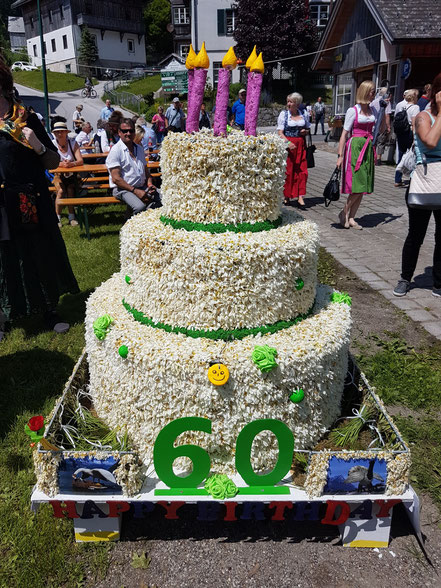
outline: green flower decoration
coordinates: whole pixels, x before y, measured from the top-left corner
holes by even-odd
[[[343,293],[337,292],[332,292],[331,297],[330,296],[331,302],[344,303],[350,306],[351,306],[352,302],[352,300],[348,293],[341,292]]]
[[[304,286],[304,282],[301,278],[297,278],[296,283],[296,288],[297,290],[301,290]]]
[[[129,351],[127,346],[125,345],[123,345],[119,347],[118,351],[119,355],[123,358],[127,358],[128,354]]]
[[[303,389],[299,388],[293,392],[289,398],[290,401],[294,403],[299,403],[303,400],[305,395]]]
[[[277,350],[274,348],[272,348],[265,344],[265,345],[255,347],[251,357],[253,361],[262,372],[269,372],[277,366],[277,362],[274,360],[277,355]]]
[[[125,279],[126,283],[129,284],[131,283],[131,277],[127,275],[126,274]]]
[[[114,321],[114,320],[110,315],[106,314],[100,317],[99,317],[94,321],[93,325],[93,329],[96,336],[99,340],[104,340],[107,334],[107,332],[110,326]]]
[[[208,493],[211,494],[214,499],[219,500],[223,500],[227,498],[231,498],[235,496],[238,492],[238,488],[234,483],[227,475],[223,474],[215,474],[207,479],[204,486]]]

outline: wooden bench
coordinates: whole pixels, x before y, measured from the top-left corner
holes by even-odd
[[[95,206],[105,204],[124,204],[120,201],[112,196],[83,196],[85,197],[63,198],[59,199],[59,203],[65,205],[72,205],[76,207],[78,220],[81,229],[84,227],[87,239],[90,240],[90,230],[87,206]]]

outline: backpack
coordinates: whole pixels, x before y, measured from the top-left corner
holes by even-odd
[[[408,119],[407,115],[407,111],[410,106],[408,108],[397,113],[394,118],[393,125],[394,131],[396,135],[407,135],[410,133],[411,129]]]

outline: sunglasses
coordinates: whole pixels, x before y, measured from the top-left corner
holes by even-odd
[[[131,133],[135,133],[135,130],[131,129],[119,129],[121,133],[126,134]]]

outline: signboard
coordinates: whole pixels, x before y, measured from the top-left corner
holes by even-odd
[[[183,70],[178,70],[174,71],[166,70],[161,70],[161,79],[162,87],[165,93],[170,93],[183,94],[188,92],[188,79],[187,70],[185,69]]]
[[[408,79],[411,73],[412,65],[411,60],[408,58],[403,61],[402,65],[402,69],[401,78],[404,79]]]

